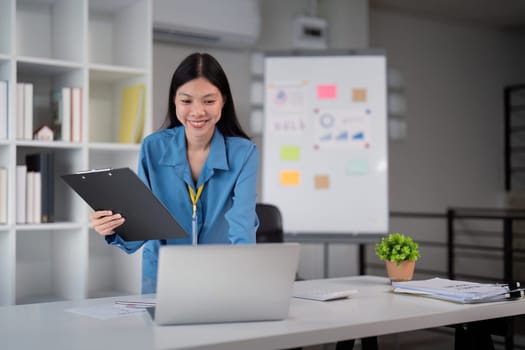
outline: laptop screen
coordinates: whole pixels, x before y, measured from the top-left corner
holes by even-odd
[[[300,254],[300,245],[296,243],[269,243],[267,244],[239,245],[166,246],[162,246],[160,250],[155,318],[156,324],[174,324],[272,320],[283,319],[288,316],[289,305]]]

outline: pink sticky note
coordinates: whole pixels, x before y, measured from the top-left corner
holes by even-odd
[[[336,98],[337,90],[336,85],[331,84],[333,85],[318,85],[317,88],[317,95],[318,99],[334,99]]]

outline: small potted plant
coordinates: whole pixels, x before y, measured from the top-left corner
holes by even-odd
[[[382,260],[386,262],[387,272],[391,281],[407,281],[412,279],[415,266],[415,262],[420,257],[419,246],[411,238],[400,233],[393,233],[385,237],[381,238],[381,241],[375,245],[375,250],[378,257]]]

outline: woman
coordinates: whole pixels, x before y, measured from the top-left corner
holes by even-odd
[[[169,91],[168,113],[164,124],[166,128],[150,135],[143,140],[139,156],[138,175],[181,224],[189,234],[188,238],[163,241],[140,241],[126,242],[118,234],[118,227],[126,221],[120,214],[105,210],[94,212],[91,217],[93,228],[111,244],[117,246],[128,253],[133,253],[144,245],[142,268],[142,293],[154,293],[156,289],[158,252],[162,244],[244,244],[255,243],[255,233],[259,223],[255,212],[256,196],[256,180],[258,168],[258,152],[256,146],[241,128],[236,115],[228,80],[220,64],[209,54],[194,53],[183,60],[173,74]]]

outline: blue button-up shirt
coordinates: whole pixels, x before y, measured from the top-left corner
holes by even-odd
[[[197,205],[198,244],[244,244],[255,243],[255,234],[259,224],[255,210],[256,198],[256,183],[258,168],[258,152],[255,144],[247,139],[239,137],[224,137],[216,127],[207,159],[201,171],[197,184],[193,182],[187,157],[184,127],[180,126],[171,129],[167,129],[151,134],[143,140],[139,156],[138,175],[179,222],[188,234],[188,238],[178,238],[167,240],[166,244],[191,244],[192,220],[193,209],[188,190],[188,185],[195,190],[203,183],[204,187]],[[142,267],[142,293],[152,293],[156,291],[158,256],[161,241],[140,241],[126,242],[118,234],[118,229],[116,234],[105,238],[109,244],[116,245],[128,253],[133,253],[144,245]]]

